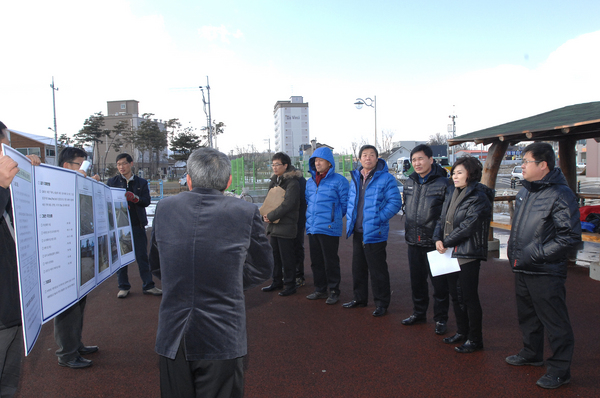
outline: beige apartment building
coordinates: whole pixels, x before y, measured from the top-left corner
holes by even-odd
[[[100,159],[94,161],[94,164],[100,167],[104,164],[104,158],[106,155],[106,166],[115,165],[117,156],[121,153],[129,153],[134,160],[136,173],[140,176],[147,179],[152,179],[163,178],[167,176],[169,169],[168,152],[166,147],[159,156],[159,168],[158,173],[151,175],[150,170],[153,170],[155,161],[151,161],[151,155],[147,150],[145,153],[135,148],[133,144],[124,145],[118,153],[112,146],[107,152],[107,148],[111,141],[100,143],[98,147]],[[123,100],[119,101],[107,101],[107,112],[105,118],[105,129],[112,129],[121,121],[126,121],[129,125],[131,129],[137,129],[140,125],[143,119],[139,111],[139,101],[135,100]],[[165,125],[162,120],[154,119],[158,124],[161,130],[165,131]]]

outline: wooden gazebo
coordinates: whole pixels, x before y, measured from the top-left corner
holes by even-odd
[[[486,145],[491,144],[484,166],[483,175],[481,182],[494,189],[501,162],[509,145],[513,145],[523,141],[557,141],[559,148],[559,166],[564,174],[571,189],[576,192],[577,181],[576,174],[576,144],[577,140],[593,138],[600,143],[600,101],[568,106],[537,115],[462,135],[449,140],[450,146],[468,142],[473,142]]]

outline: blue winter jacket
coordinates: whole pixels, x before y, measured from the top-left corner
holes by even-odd
[[[387,241],[389,229],[389,220],[401,209],[402,201],[397,185],[395,177],[388,172],[388,168],[386,162],[380,158],[376,167],[376,171],[366,187],[364,199],[363,222],[363,243],[377,243]],[[356,206],[359,198],[359,188],[361,167],[351,172],[352,178],[352,182],[350,186],[347,213],[347,238],[353,233],[357,214],[357,210]]]
[[[309,171],[313,177],[306,182],[306,200],[307,204],[306,219],[306,234],[321,234],[338,237],[342,235],[343,224],[342,220],[347,210],[349,184],[347,179],[339,174],[335,173],[335,161],[332,153],[330,149],[326,147],[321,147],[316,150],[309,160]],[[315,158],[326,159],[332,165],[317,187],[316,178]]]

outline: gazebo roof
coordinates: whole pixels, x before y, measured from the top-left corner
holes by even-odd
[[[470,142],[487,145],[497,141],[508,141],[513,144],[523,141],[558,141],[566,139],[572,139],[576,140],[600,137],[600,101],[568,106],[526,118],[462,135],[448,140],[450,146]]]

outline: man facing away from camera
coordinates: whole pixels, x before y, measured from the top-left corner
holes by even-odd
[[[161,279],[163,290],[155,348],[159,356],[160,379],[162,397],[242,397],[244,389],[243,358],[247,352],[246,321],[244,290],[266,281],[273,272],[273,253],[265,234],[264,225],[257,206],[234,197],[223,196],[223,192],[231,183],[231,164],[226,155],[212,148],[201,148],[192,153],[187,162],[187,185],[190,191],[161,200],[157,206],[153,225],[150,261],[152,272]]]

